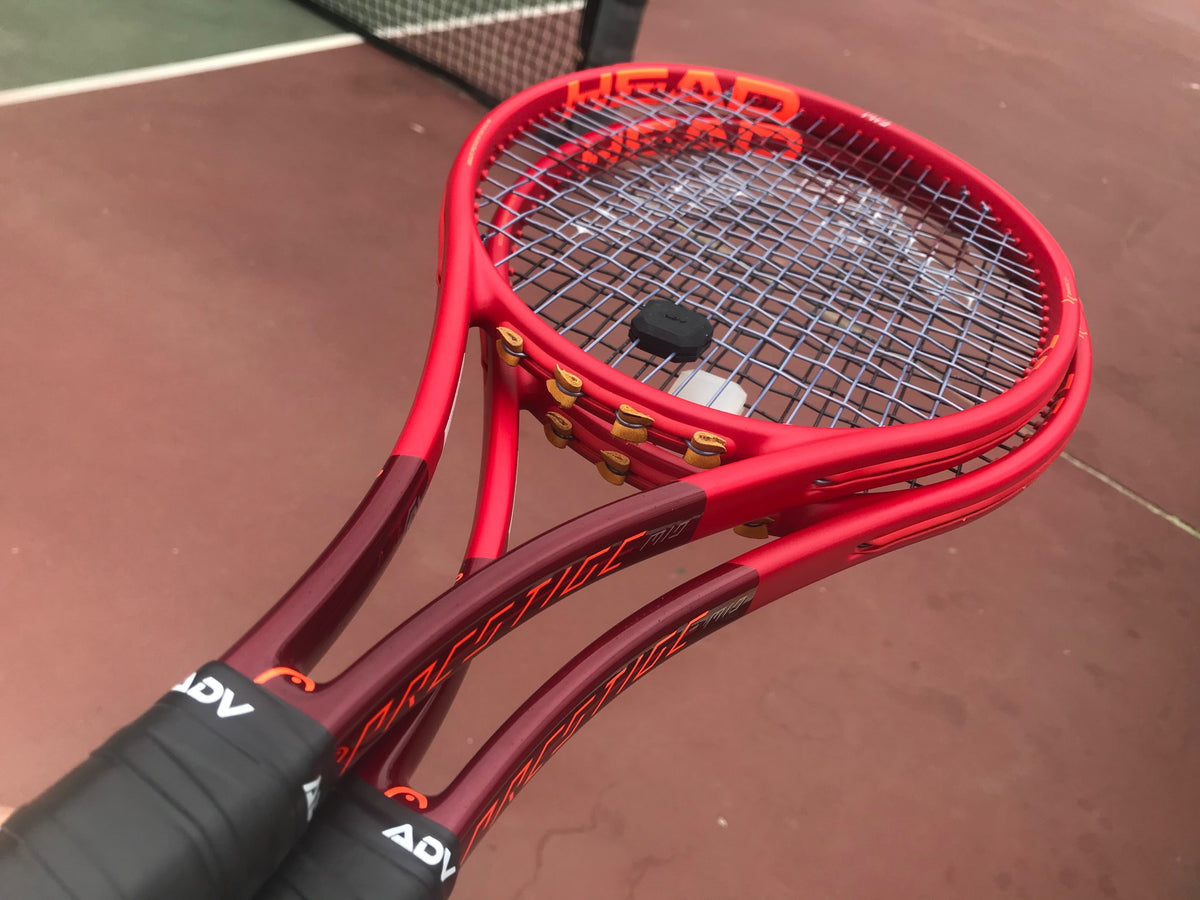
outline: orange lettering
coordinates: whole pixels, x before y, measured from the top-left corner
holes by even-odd
[[[738,152],[753,152],[762,156],[772,156],[779,154],[792,159],[798,158],[803,149],[803,140],[799,132],[793,129],[767,122],[745,123],[734,145]]]
[[[390,699],[386,704],[364,723],[355,744],[344,761],[342,770],[343,774],[355,758],[366,736],[373,731],[385,727],[380,724],[392,705]],[[371,728],[374,723],[376,728]]]
[[[678,89],[685,92],[690,91],[712,95],[721,94],[721,87],[719,79],[712,71],[700,69],[690,69],[683,75],[678,84]]]
[[[629,543],[640,538],[646,534],[644,530],[623,540],[613,553],[611,558],[604,568],[600,570],[599,575],[604,575],[618,568],[620,564],[616,561],[621,553]]]
[[[578,708],[567,724],[565,732],[558,746],[561,747],[566,741],[570,739],[587,718],[586,713],[596,698],[593,696]],[[599,710],[598,704],[595,711]]]
[[[677,121],[669,119],[658,119],[635,124],[626,128],[622,135],[621,142],[622,156],[632,156],[644,152],[655,143],[662,133],[674,130],[678,125]]]
[[[542,588],[549,584],[553,580],[553,576],[552,576],[541,583],[530,589],[526,594],[529,599],[530,603],[534,600]]]
[[[616,93],[625,94],[650,90],[665,90],[667,85],[668,70],[664,68],[639,68],[618,71],[616,79]]]
[[[795,91],[787,87],[740,75],[735,81],[732,93],[733,102],[770,116],[782,122],[789,122],[800,110],[800,100]]]
[[[590,149],[585,149],[580,152],[577,161],[585,170],[604,165],[611,165],[625,158],[647,153],[663,132],[669,132],[677,127],[676,121],[671,119],[662,119],[638,123],[628,126],[618,133],[598,142]]]
[[[515,605],[511,602],[504,607],[490,618],[481,631],[479,640],[477,642],[476,647],[463,661],[464,663],[487,647],[494,639],[500,627],[500,620],[504,614],[508,612]],[[495,627],[489,633],[487,629],[495,623]]]
[[[601,161],[601,157],[597,151],[588,149],[584,149],[579,155],[578,162],[585,172],[598,167]]]
[[[598,567],[593,565],[589,570],[586,566],[594,560],[610,552],[610,548],[607,547],[602,550],[595,553],[587,557],[580,565],[574,577],[562,591],[560,596],[564,596],[575,589],[588,583]]]
[[[472,629],[464,635],[453,645],[443,661],[440,669],[431,686],[435,687],[443,681],[447,676],[447,670],[457,651],[475,635],[478,630]]]
[[[626,673],[628,669],[623,669],[612,677],[606,685],[605,691],[601,696],[597,708],[598,709],[602,707],[612,691],[615,684],[621,677],[621,675]]]
[[[527,780],[527,776],[530,772],[531,762],[527,761],[523,767],[517,772],[509,783],[507,790],[501,800],[502,805],[501,809],[515,798],[516,793],[520,786]]]
[[[557,582],[543,601],[540,608],[543,608],[559,595],[558,592],[564,581],[573,569],[569,567],[563,570]]]
[[[462,852],[462,859],[467,856],[479,834],[492,824],[498,813],[499,800],[492,803],[476,825],[472,833],[470,838],[465,845]]]
[[[729,140],[727,132],[716,119],[708,118],[698,118],[689,123],[685,133],[685,139],[705,147],[718,148],[726,146]]]
[[[590,89],[581,89],[581,81],[573,81],[568,84],[566,106],[569,109],[579,103],[594,100],[599,100],[611,94],[613,78],[611,72],[600,75],[597,87]]]
[[[636,664],[632,664],[624,670],[624,678],[615,692],[619,695],[626,688],[631,681],[636,668]]]
[[[533,593],[530,592],[526,603],[514,621],[511,627],[515,628],[518,623],[522,620],[525,613],[529,608],[533,600]]]
[[[667,654],[669,656],[688,645],[683,641],[693,626],[702,621],[708,616],[710,611],[706,611],[701,613],[688,622],[679,634],[674,644]]]
[[[646,672],[655,667],[665,653],[659,653],[660,649],[665,644],[671,640],[672,635],[668,635],[657,642],[645,656],[640,666],[637,667],[633,676],[633,682],[641,678]]]
[[[524,779],[523,784],[528,782],[532,777],[540,768],[544,759],[549,755],[552,755],[555,750],[550,749],[556,737],[563,732],[565,726],[560,725],[543,743],[538,755],[527,767],[528,771]],[[559,742],[558,746],[562,745],[569,735],[567,735]]]
[[[415,689],[423,688],[428,681],[436,666],[436,661],[431,663],[411,680],[395,710],[391,720],[386,727],[390,728],[396,718],[404,709],[413,707],[416,701],[413,696]]]

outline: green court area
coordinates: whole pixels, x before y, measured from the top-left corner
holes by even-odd
[[[40,0],[36,3],[10,2],[0,5],[0,90],[168,63],[339,33],[332,25],[289,0],[160,0],[153,3],[116,0],[98,3],[81,0]]]

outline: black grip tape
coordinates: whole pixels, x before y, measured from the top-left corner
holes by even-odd
[[[256,900],[436,900],[450,896],[459,862],[458,842],[452,832],[350,775],[324,806],[296,849],[260,894]]]
[[[141,717],[117,733],[72,772],[16,813],[0,829],[0,899],[15,900],[232,900],[252,897],[303,833],[322,785],[327,785],[332,771],[332,739],[323,727],[224,664],[211,662],[172,690]]]

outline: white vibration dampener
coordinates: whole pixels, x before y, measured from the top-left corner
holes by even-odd
[[[700,369],[689,369],[682,372],[672,383],[669,389],[670,394],[713,409],[738,415],[742,415],[748,395],[739,385],[722,377]]]

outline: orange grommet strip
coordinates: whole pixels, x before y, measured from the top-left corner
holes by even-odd
[[[545,433],[547,438],[552,445],[560,449],[565,448],[569,441],[573,439],[573,424],[563,415],[555,411],[549,411],[545,417]]]
[[[758,540],[763,540],[769,538],[769,527],[773,522],[773,518],[767,517],[738,525],[733,529],[734,533],[740,536]]]
[[[523,338],[518,333],[506,327],[501,326],[496,329],[499,336],[496,344],[497,354],[504,363],[510,366],[515,366],[519,364],[520,360],[526,356],[523,346]]]
[[[569,409],[583,393],[583,382],[580,377],[564,370],[560,365],[556,365],[553,379],[548,379],[546,383],[549,392],[562,409]]]
[[[601,454],[601,460],[596,464],[602,478],[612,484],[617,485],[624,484],[630,469],[630,460],[628,456],[613,450],[603,450]]]
[[[633,443],[642,443],[648,439],[648,428],[653,422],[653,418],[636,410],[627,404],[620,404],[611,428],[611,434],[616,438]]]
[[[683,457],[685,462],[695,467],[706,469],[717,467],[721,462],[721,455],[726,451],[726,443],[724,439],[718,436],[707,432],[697,431],[689,441]]]

